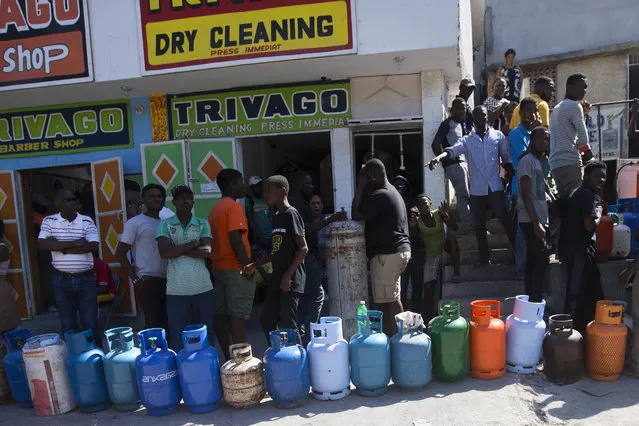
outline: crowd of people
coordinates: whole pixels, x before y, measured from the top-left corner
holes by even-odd
[[[412,196],[406,176],[389,177],[384,163],[376,157],[366,161],[358,173],[351,213],[352,219],[365,221],[365,239],[373,300],[383,313],[383,332],[394,335],[394,317],[406,308],[423,315],[426,321],[435,316],[442,291],[442,265],[450,261],[453,267],[452,282],[461,282],[458,234],[475,234],[480,257],[474,266],[482,269],[491,263],[487,231],[488,210],[500,221],[514,250],[515,278],[523,279],[531,301],[542,301],[550,254],[556,254],[567,270],[564,310],[575,318],[575,328],[582,330],[593,317],[595,302],[603,297],[593,238],[602,210],[602,189],[607,175],[607,164],[593,160],[586,123],[589,104],[584,100],[588,83],[583,73],[567,77],[565,98],[551,109],[550,105],[556,85],[549,76],[536,79],[531,95],[521,99],[521,71],[514,64],[514,50],[506,51],[504,66],[497,71],[491,94],[483,104],[471,109],[467,102],[476,88],[472,78],[462,79],[448,116],[440,125],[431,146],[435,156],[427,165],[432,169],[440,162],[455,191],[456,213],[446,201],[435,208],[428,194]],[[132,182],[126,182],[127,220],[115,256],[137,288],[146,328],[161,327],[168,331],[169,346],[178,352],[182,347],[181,331],[191,322],[205,324],[218,340],[227,360],[230,344],[246,342],[246,323],[253,311],[257,278],[267,285],[260,322],[268,342],[269,332],[282,328],[296,329],[298,344],[309,343],[310,322],[318,322],[325,297],[322,230],[330,223],[348,219],[344,211],[325,216],[322,198],[315,192],[311,175],[301,176],[299,190],[293,194],[285,176],[249,177],[247,186],[240,171],[226,168],[216,176],[222,196],[205,219],[193,215],[195,199],[191,187],[179,184],[170,190],[175,213],[166,207],[167,190],[152,183],[142,188]],[[55,201],[58,213],[44,217],[39,228],[38,248],[51,253],[53,289],[63,331],[98,327],[94,258],[100,240],[93,218],[79,213],[78,195],[59,188]],[[0,289],[6,302],[10,287],[5,280],[9,255],[6,246],[0,242]],[[639,113],[639,102],[633,104],[629,133],[634,136]],[[621,274],[627,282],[639,267],[639,260]],[[16,322],[17,313],[3,308],[4,323]],[[244,208],[237,200],[245,197]]]
[[[551,78],[543,76],[534,81],[531,95],[521,99],[521,71],[514,64],[514,49],[506,52],[504,66],[499,68],[495,77],[491,94],[485,102],[472,110],[472,128],[468,122],[468,97],[475,87],[471,78],[461,80],[460,96],[454,99],[449,116],[441,125],[432,146],[435,157],[428,163],[431,169],[441,162],[456,193],[459,216],[463,220],[469,208],[472,219],[472,230],[476,236],[480,258],[475,266],[482,267],[490,264],[486,225],[488,208],[502,224],[514,250],[516,279],[525,279],[526,292],[534,302],[542,299],[550,255],[557,254],[561,262],[566,264],[567,293],[564,305],[565,311],[574,315],[576,327],[582,330],[593,317],[595,302],[603,297],[600,277],[595,256],[594,233],[602,211],[602,190],[606,177],[607,166],[604,162],[594,161],[588,138],[587,124],[589,103],[584,100],[588,85],[586,75],[574,74],[567,78],[565,97],[551,110],[549,105],[556,86]]]

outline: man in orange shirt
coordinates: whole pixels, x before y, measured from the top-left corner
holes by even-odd
[[[245,195],[242,173],[234,169],[225,169],[219,172],[216,180],[222,194],[222,199],[213,206],[208,218],[213,238],[212,253],[213,273],[215,280],[215,332],[227,360],[229,359],[229,344],[246,343],[246,322],[250,317],[252,309],[255,290],[255,266],[250,259],[250,248],[248,236],[248,222],[244,210],[237,200]]]

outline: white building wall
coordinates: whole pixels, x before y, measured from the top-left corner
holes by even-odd
[[[586,75],[588,82],[588,86],[586,98],[590,103],[601,102],[617,101],[626,99],[628,91],[627,82],[627,54],[617,55],[603,56],[576,61],[567,61],[557,65],[557,98],[562,99],[565,94],[567,78],[572,74],[579,73]]]
[[[356,9],[358,44],[358,54],[364,55],[387,52],[428,49],[452,46],[456,46],[458,39],[458,25],[453,25],[452,22],[459,22],[457,1],[451,0],[444,1],[438,0],[356,0]],[[470,0],[458,0],[464,3]]]
[[[353,149],[351,139],[351,132],[349,128],[337,128],[331,130],[331,152],[332,160],[333,180],[335,211],[339,211],[343,209],[350,214],[355,185],[355,173],[353,169]]]
[[[487,51],[487,64],[503,63],[503,54],[509,48],[516,48],[518,60],[522,60],[601,47],[621,43],[627,43],[639,40],[639,0],[618,0],[612,1],[590,0],[550,0],[533,2],[522,0],[486,0],[486,5],[492,16],[492,28],[486,28],[486,35],[492,39],[486,41],[486,46],[492,45],[492,50]]]
[[[423,151],[424,159],[424,165],[434,157],[431,148],[431,144],[434,137],[441,122],[445,117],[445,102],[447,95],[444,75],[441,70],[422,72],[421,77],[422,106],[423,116],[423,131],[424,147]],[[426,168],[424,174],[424,192],[429,195],[434,205],[437,206],[446,199],[446,189],[444,183],[444,172],[442,167],[438,166],[432,171]]]

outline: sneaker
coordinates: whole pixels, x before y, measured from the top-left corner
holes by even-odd
[[[451,282],[457,284],[462,282],[462,279],[460,275],[454,275],[451,280]]]

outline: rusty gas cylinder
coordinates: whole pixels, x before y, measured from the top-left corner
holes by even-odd
[[[230,346],[230,350],[232,359],[226,362],[220,369],[220,373],[224,397],[224,401],[235,408],[249,408],[259,404],[266,394],[263,365],[262,361],[252,356],[252,349],[250,344],[235,344]]]
[[[343,324],[343,333],[347,340],[357,332],[356,312],[353,306],[358,306],[360,301],[368,299],[368,275],[364,227],[362,223],[350,221],[336,222],[326,228],[325,239],[325,247],[327,264],[326,269],[328,278],[329,308],[331,316],[341,317]]]

